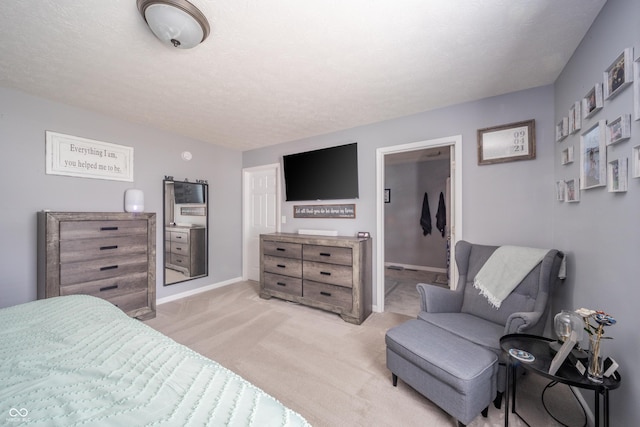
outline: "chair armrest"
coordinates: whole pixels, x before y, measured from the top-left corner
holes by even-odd
[[[421,310],[424,311],[433,313],[442,312],[460,312],[463,300],[463,295],[461,291],[456,291],[428,284],[418,283],[416,287],[421,297]]]
[[[512,313],[508,318],[505,327],[505,334],[521,333],[525,333],[529,330],[537,325],[541,318],[543,313],[535,311],[537,312],[520,312]]]

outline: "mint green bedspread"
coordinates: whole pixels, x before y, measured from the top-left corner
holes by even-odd
[[[106,301],[89,296],[75,295],[36,301],[0,310],[0,425],[73,426],[308,426],[302,417],[233,372],[185,347],[138,321],[130,318]]]

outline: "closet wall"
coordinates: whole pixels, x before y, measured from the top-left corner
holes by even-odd
[[[385,165],[385,188],[390,190],[390,203],[385,203],[385,264],[423,267],[424,269],[446,270],[446,232],[444,238],[437,228],[436,215],[439,203],[439,196],[441,191],[446,200],[446,183],[450,173],[450,162],[448,158],[433,160],[395,164],[390,162]],[[425,236],[420,222],[424,195],[427,192],[432,229],[431,233]]]

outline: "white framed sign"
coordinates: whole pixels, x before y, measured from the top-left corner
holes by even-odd
[[[112,180],[133,182],[133,148],[79,137],[46,131],[46,174],[59,175],[98,179]]]

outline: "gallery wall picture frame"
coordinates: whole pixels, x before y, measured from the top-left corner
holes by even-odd
[[[589,90],[585,96],[582,101],[582,108],[584,119],[587,119],[591,117],[601,109],[602,109],[604,105],[603,90],[603,83],[596,83],[593,88]]]
[[[477,130],[478,158],[478,165],[484,165],[514,161],[535,159],[536,155],[535,130],[535,119],[480,129]]]
[[[580,198],[579,179],[577,178],[573,178],[565,181],[566,201],[572,203],[579,202]]]
[[[616,159],[609,162],[607,166],[608,180],[608,192],[626,192],[628,187],[627,178],[627,170],[628,160],[626,157],[621,159]]]
[[[567,117],[563,117],[556,125],[556,142],[560,142],[561,141],[567,137],[569,132],[569,118]]]
[[[560,202],[564,202],[565,200],[566,188],[566,184],[564,180],[558,180],[560,181],[556,181],[556,200]]]
[[[581,102],[577,100],[569,110],[569,124],[568,122],[569,129],[569,133],[573,134],[574,133],[581,129],[582,116],[581,115]]]
[[[606,185],[606,120],[601,120],[587,130],[581,135],[580,148],[580,181],[581,189],[589,189]]]
[[[574,162],[574,148],[573,146],[569,146],[562,151],[562,155],[561,162],[562,165],[566,165]]]
[[[630,138],[631,134],[631,121],[630,114],[625,114],[627,115],[622,115],[615,119],[607,123],[607,128],[606,145],[612,145],[628,139]]]
[[[612,63],[604,72],[603,76],[604,86],[604,99],[611,99],[616,96],[632,83],[633,79],[633,48],[629,47],[624,50]]]
[[[634,120],[640,120],[640,57],[634,61],[633,66],[633,71],[634,79],[633,83],[634,101]]]
[[[632,148],[632,159],[631,161],[632,165],[632,177],[635,178],[640,178],[640,145],[638,145]]]

